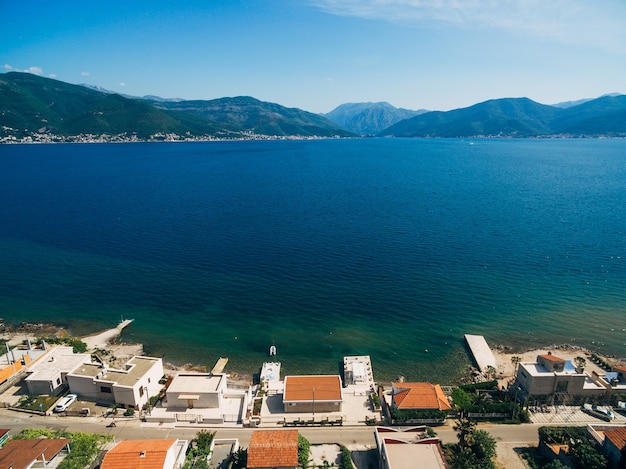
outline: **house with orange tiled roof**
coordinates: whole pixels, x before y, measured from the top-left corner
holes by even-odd
[[[48,467],[48,465],[56,467],[69,452],[70,439],[33,439],[29,440],[10,440],[0,451],[0,468],[23,469],[29,469],[35,467]]]
[[[399,383],[392,383],[392,406],[393,410],[432,411],[446,411],[451,410],[451,405],[439,384],[433,384],[425,382],[401,382]]]
[[[107,452],[100,467],[103,469],[124,469],[128,468],[139,469],[176,469],[180,468],[184,465],[188,444],[188,440],[168,439],[162,440],[127,440],[119,442],[117,445]]]
[[[607,392],[606,386],[601,384],[597,376],[593,378],[581,370],[577,369],[571,361],[563,359],[549,352],[538,356],[535,362],[523,362],[519,363],[516,374],[515,383],[510,387],[509,392],[521,401],[526,398],[544,396],[556,403],[566,403],[571,396],[584,396],[601,395]]]
[[[298,465],[298,430],[258,430],[253,432],[248,448],[247,465],[247,469],[263,469],[267,468],[286,469],[296,469]]]
[[[303,375],[301,376],[289,376],[285,377],[283,398],[284,412],[289,413],[332,412],[337,412],[342,410],[342,383],[339,375]]]
[[[617,426],[604,431],[604,441],[603,446],[606,453],[610,460],[617,464],[621,457],[621,451],[626,445],[626,426]]]

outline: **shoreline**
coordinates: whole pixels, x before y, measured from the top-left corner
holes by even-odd
[[[83,336],[73,336],[67,329],[51,324],[41,324],[26,323],[14,328],[6,327],[0,336],[10,345],[19,345],[28,340],[32,340],[42,336],[65,337],[78,337],[86,344],[89,353],[98,353],[104,356],[113,367],[123,366],[132,356],[144,354],[143,344],[118,342],[119,338],[125,328],[132,324],[134,320],[123,320],[115,327]],[[488,345],[496,360],[496,378],[501,385],[508,386],[514,378],[515,365],[512,361],[513,357],[518,357],[521,362],[534,362],[538,355],[551,353],[563,359],[573,361],[578,357],[583,357],[586,361],[585,369],[589,372],[603,373],[604,371],[589,358],[594,354],[614,365],[625,362],[626,359],[603,354],[580,346],[568,344],[553,344],[541,347],[517,348],[499,344]],[[192,363],[177,364],[164,361],[163,364],[166,374],[176,374],[183,371],[209,372],[209,365],[196,365]],[[225,372],[234,381],[252,384],[254,373],[243,373],[233,370]],[[470,362],[467,375],[461,382],[466,382],[484,375],[478,372],[472,361],[471,353],[467,355]],[[388,380],[380,381],[376,379],[376,383],[386,385],[392,382]]]

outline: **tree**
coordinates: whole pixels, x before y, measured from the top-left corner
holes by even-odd
[[[490,365],[486,367],[486,374],[489,379],[494,379],[497,373],[497,369]]]
[[[482,430],[475,430],[473,434],[473,444],[470,446],[473,452],[477,459],[481,460],[486,459],[491,459],[496,456],[496,449],[497,443],[495,439],[486,431]]]
[[[575,467],[582,469],[605,469],[607,465],[607,458],[601,453],[587,440],[583,440],[570,448],[570,455],[574,461]]]
[[[473,403],[471,396],[461,388],[457,387],[452,390],[451,396],[453,404],[460,410],[466,410],[470,408]]]
[[[232,469],[244,469],[247,465],[247,458],[248,454],[247,449],[239,448],[237,451],[232,453],[228,456],[227,461],[228,466]]]
[[[568,467],[559,460],[558,459],[554,459],[554,460],[547,464],[543,466],[543,469],[568,469]]]
[[[305,437],[298,433],[298,456],[299,466],[305,469],[309,466],[310,453],[310,448],[311,444]]]
[[[586,364],[586,360],[585,358],[581,356],[577,356],[574,361],[575,361],[577,367],[577,371],[581,372],[583,371]]]
[[[512,356],[511,359],[511,363],[513,364],[514,368],[514,375],[516,375],[519,364],[521,361],[521,357],[517,356]]]
[[[455,424],[453,428],[457,433],[459,441],[459,448],[464,449],[471,447],[474,442],[474,434],[476,426],[476,422],[472,421],[467,418],[460,418]]]

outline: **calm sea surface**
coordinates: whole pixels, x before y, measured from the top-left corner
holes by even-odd
[[[274,342],[286,373],[335,373],[344,354],[371,354],[376,379],[392,379],[401,374],[412,380],[453,381],[470,362],[463,345],[463,333],[484,334],[489,343],[524,347],[571,343],[621,356],[626,355],[626,140],[476,140],[362,139],[314,141],[0,146],[0,315],[10,322],[48,321],[67,326],[78,335],[114,326],[122,317],[135,319],[122,338],[144,343],[147,351],[174,363],[212,365],[220,355],[230,357],[228,369],[256,373]]]

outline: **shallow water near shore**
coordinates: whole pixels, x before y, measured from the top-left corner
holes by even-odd
[[[0,147],[0,257],[0,315],[8,321],[48,321],[67,326],[76,336],[115,326],[122,317],[135,319],[121,340],[142,342],[147,352],[165,357],[165,361],[212,366],[221,355],[230,359],[227,369],[256,373],[274,342],[285,373],[335,373],[343,355],[370,354],[377,380],[390,380],[401,374],[408,379],[454,382],[470,363],[462,341],[465,333],[485,335],[489,343],[525,348],[564,342],[624,357],[626,341],[626,184],[626,140],[479,140],[363,139],[284,142],[221,142],[197,144],[32,145]]]

